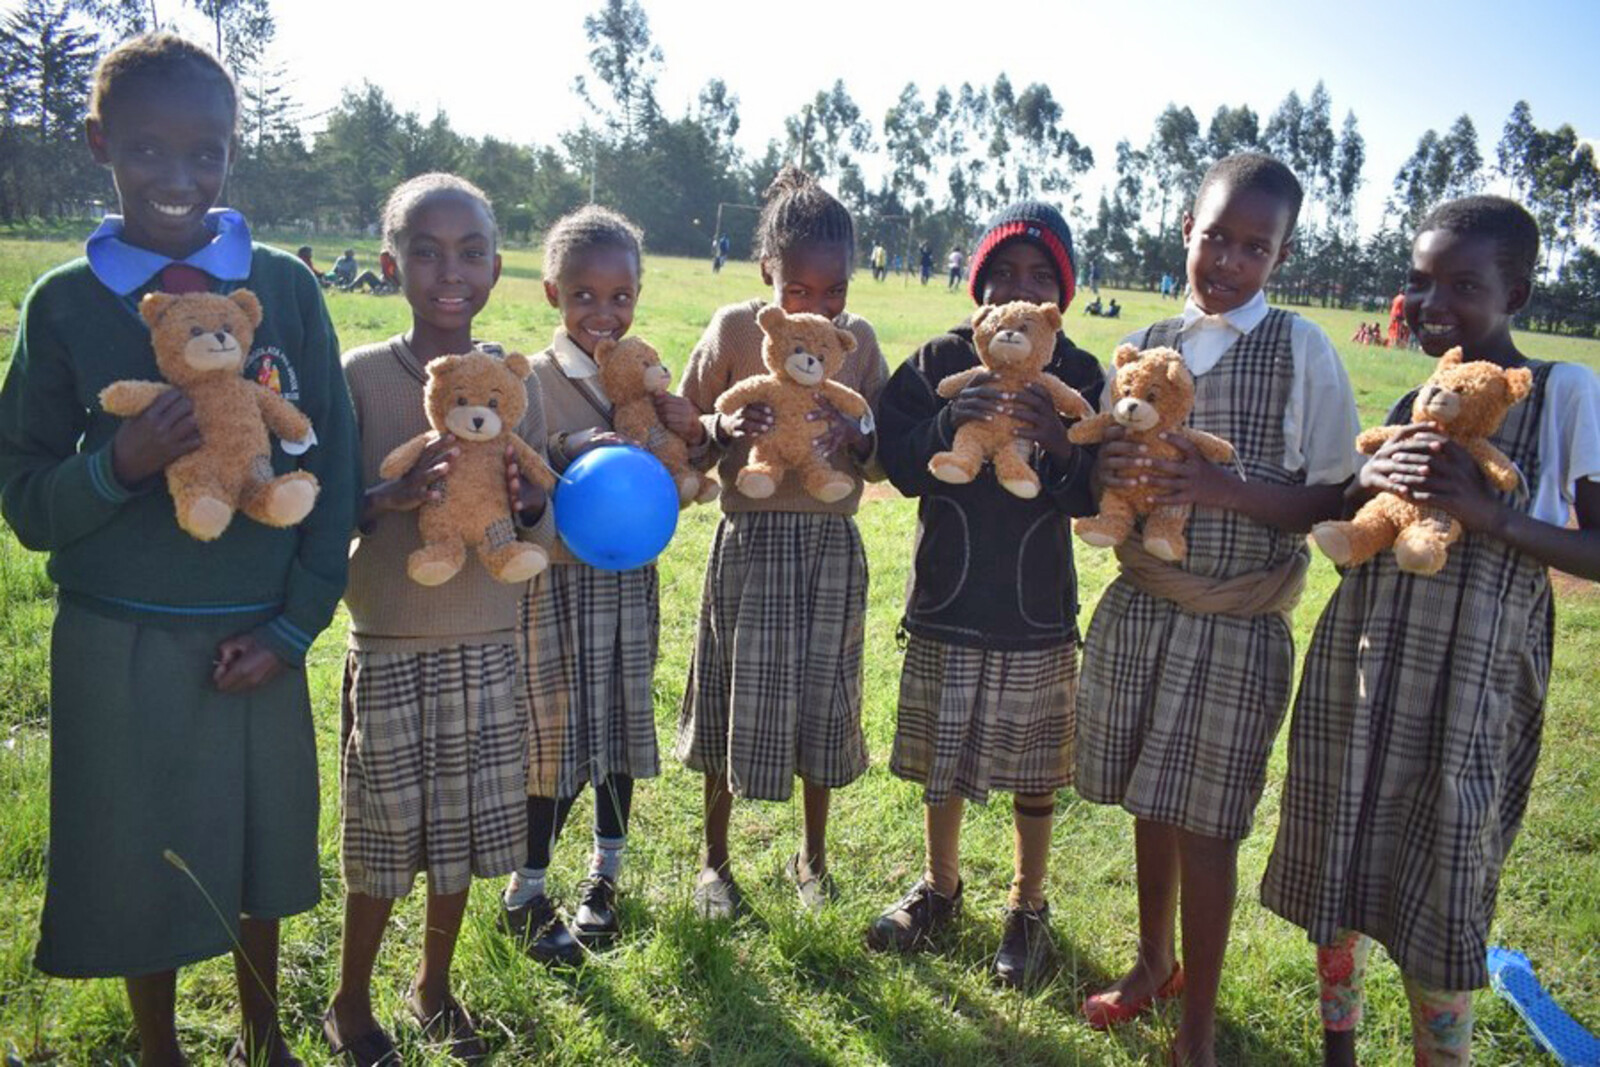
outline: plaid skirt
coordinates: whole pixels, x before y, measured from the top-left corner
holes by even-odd
[[[821,787],[840,787],[856,780],[869,764],[861,722],[864,636],[868,571],[863,545],[854,521],[847,516],[791,512],[753,512],[726,514],[717,528],[710,553],[696,642],[680,715],[676,754],[690,769],[725,776],[733,795],[783,801],[792,795],[794,775]]]
[[[526,788],[528,795],[566,799],[577,795],[588,781],[598,784],[614,773],[643,779],[660,773],[652,688],[659,638],[658,575],[654,565],[624,572],[603,571],[583,564],[553,565],[533,581],[522,601],[523,673],[532,713]]]
[[[1108,586],[1090,624],[1077,703],[1076,789],[1086,800],[1119,804],[1136,816],[1211,837],[1241,839],[1248,836],[1264,782],[1269,755],[1289,702],[1293,672],[1293,638],[1287,621],[1276,613],[1247,618],[1186,613],[1172,603],[1140,592],[1121,577]]]
[[[997,651],[956,646],[911,635],[901,678],[897,726],[889,768],[896,776],[925,784],[924,803],[940,804],[954,795],[984,803],[991,788],[1031,796],[1051,793],[1071,783],[1073,770],[1074,702],[1078,675],[1077,645],[1034,651]]]
[[[526,762],[528,717],[513,644],[460,645],[436,651],[394,653],[348,650],[342,700],[341,777],[343,868],[348,891],[392,899],[409,893],[417,873],[426,870],[430,894],[452,894],[468,888],[473,877],[494,877],[514,871],[526,858]]]

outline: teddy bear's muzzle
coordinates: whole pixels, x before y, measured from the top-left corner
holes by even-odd
[[[1457,393],[1434,385],[1424,386],[1420,399],[1423,411],[1429,416],[1442,423],[1448,423],[1461,413],[1461,398]]]
[[[1157,407],[1133,397],[1126,397],[1116,402],[1112,410],[1112,415],[1118,424],[1132,431],[1143,431],[1151,429],[1159,422],[1160,416]]]
[[[824,379],[824,367],[822,359],[808,352],[802,351],[793,354],[786,360],[785,367],[792,379],[802,385],[811,386],[819,384]]]
[[[452,434],[469,441],[491,440],[500,434],[502,424],[498,414],[486,406],[464,406],[452,409],[446,419],[446,427]]]

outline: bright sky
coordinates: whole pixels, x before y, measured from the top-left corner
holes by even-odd
[[[977,3],[821,0],[788,6],[744,0],[641,0],[665,60],[657,95],[670,116],[691,106],[705,81],[720,76],[740,99],[741,146],[754,153],[782,134],[782,120],[839,77],[875,126],[909,80],[930,100],[938,85],[989,84],[1003,69],[1017,88],[1043,80],[1064,108],[1064,123],[1094,151],[1098,166],[1081,186],[1087,211],[1111,179],[1115,143],[1123,137],[1142,145],[1168,101],[1192,107],[1204,127],[1218,105],[1248,103],[1265,121],[1291,88],[1305,98],[1320,77],[1332,96],[1334,129],[1353,108],[1368,151],[1359,212],[1364,232],[1375,228],[1396,172],[1427,127],[1443,132],[1462,111],[1472,116],[1487,164],[1515,100],[1527,99],[1541,128],[1570,123],[1583,138],[1600,138],[1600,96],[1594,65],[1600,47],[1600,4],[1589,0],[1455,0],[1448,5],[1377,0],[1247,0],[1039,3],[1034,18]],[[278,23],[277,56],[287,64],[291,90],[310,115],[336,105],[342,89],[370,79],[402,108],[428,116],[443,108],[458,133],[550,144],[589,113],[572,88],[575,75],[589,72],[582,20],[600,0],[457,0],[272,0]],[[164,14],[179,0],[159,0]]]

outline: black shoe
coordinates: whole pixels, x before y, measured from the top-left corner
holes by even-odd
[[[879,951],[894,950],[903,952],[918,948],[929,942],[961,915],[963,884],[959,882],[954,894],[949,896],[939,893],[932,883],[925,878],[919,880],[901,900],[882,913],[872,924],[867,933],[867,947]]]
[[[619,934],[619,923],[616,908],[616,885],[612,880],[598,873],[591,873],[580,885],[580,901],[574,917],[574,930],[579,941],[592,948],[609,946]]]
[[[500,919],[502,930],[520,944],[526,954],[541,964],[576,965],[583,960],[583,948],[567,928],[555,906],[548,896],[539,894],[521,906],[509,907],[502,904]]]
[[[1036,909],[1029,905],[1008,906],[1005,910],[1001,942],[993,963],[994,976],[1000,983],[1016,988],[1024,988],[1044,975],[1055,961],[1056,951],[1049,925],[1049,908],[1047,902]]]

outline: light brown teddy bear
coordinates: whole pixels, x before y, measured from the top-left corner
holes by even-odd
[[[754,441],[746,464],[736,476],[736,489],[751,499],[765,499],[773,494],[789,469],[799,473],[804,489],[815,498],[829,504],[850,495],[856,481],[816,454],[812,441],[826,432],[825,420],[807,420],[807,415],[820,409],[815,398],[819,393],[841,412],[858,419],[870,409],[865,399],[853,390],[829,379],[841,369],[845,356],[856,348],[854,335],[821,316],[807,313],[789,315],[778,305],[766,305],[756,318],[764,333],[763,358],[771,373],[744,379],[723,393],[716,402],[716,411],[727,415],[756,402],[772,407],[774,427]]]
[[[1501,425],[1510,408],[1530,393],[1533,375],[1527,368],[1505,369],[1486,361],[1463,361],[1460,348],[1452,348],[1441,357],[1432,375],[1417,393],[1412,406],[1412,422],[1433,424],[1473,456],[1491,485],[1505,492],[1516,487],[1519,475],[1511,460],[1487,440]],[[1392,544],[1398,568],[1421,576],[1439,573],[1447,561],[1447,548],[1461,537],[1462,525],[1445,511],[1418,505],[1390,492],[1379,493],[1365,503],[1350,521],[1322,522],[1311,531],[1319,547],[1340,567],[1364,563]],[[1370,456],[1401,430],[1398,425],[1367,429],[1356,440],[1358,450]]]
[[[319,487],[316,477],[305,470],[273,476],[268,428],[283,441],[305,443],[312,431],[311,421],[277,393],[242,376],[241,371],[263,311],[254,293],[241,288],[232,293],[148,294],[140,303],[140,313],[149,326],[156,362],[166,382],[124,380],[107,385],[99,395],[101,406],[109,413],[126,418],[140,414],[161,394],[176,387],[190,399],[202,441],[200,448],[171,462],[164,471],[180,528],[199,540],[212,541],[225,531],[237,510],[268,526],[287,527],[301,522],[313,507]]]
[[[1043,369],[1053,357],[1056,334],[1062,322],[1060,309],[1054,304],[1016,301],[1001,306],[983,305],[973,317],[973,339],[981,365],[946,377],[936,386],[939,396],[952,399],[982,373],[994,376],[990,386],[1004,392],[1019,393],[1035,382],[1045,387],[1057,412],[1078,419],[1093,414],[1088,402],[1075,390]],[[1032,442],[1015,437],[1014,429],[1022,423],[1006,414],[989,421],[969,421],[955,430],[952,449],[931,456],[928,470],[947,484],[971,483],[985,462],[992,461],[999,484],[1016,496],[1030,500],[1038,495],[1042,483],[1029,462]]]
[[[1163,434],[1181,435],[1195,446],[1202,457],[1216,464],[1233,461],[1236,450],[1222,438],[1184,425],[1194,405],[1195,382],[1177,350],[1159,347],[1141,351],[1129,343],[1118,347],[1114,357],[1115,374],[1110,386],[1110,410],[1074,425],[1067,434],[1071,441],[1082,444],[1102,442],[1109,427],[1121,426],[1125,440],[1144,445],[1151,459],[1176,461],[1184,455],[1178,447],[1162,439]],[[1131,534],[1137,517],[1145,517],[1142,546],[1150,555],[1168,562],[1180,562],[1186,554],[1185,528],[1192,509],[1190,504],[1161,504],[1155,487],[1104,488],[1098,515],[1075,520],[1074,530],[1082,540],[1099,548],[1118,545]]]
[[[714,479],[689,465],[687,444],[661,424],[651,396],[667,392],[671,383],[671,371],[661,363],[657,350],[641,339],[629,337],[618,340],[602,340],[595,348],[594,357],[599,367],[601,387],[613,405],[613,425],[617,433],[644,447],[659,459],[671,474],[678,490],[681,508],[696,502],[705,503],[717,498],[721,488]]]
[[[532,368],[520,352],[501,359],[482,351],[434,358],[426,366],[425,408],[432,431],[420,434],[388,453],[379,468],[381,478],[400,477],[412,468],[428,443],[447,433],[455,436],[458,452],[442,485],[442,499],[426,501],[419,510],[418,523],[423,545],[408,558],[407,573],[414,581],[426,586],[440,585],[456,575],[465,564],[467,546],[475,547],[480,560],[492,576],[505,583],[525,582],[546,568],[549,555],[539,546],[517,539],[506,488],[506,448],[511,445],[520,474],[548,490],[557,479],[542,457],[513,431],[527,411],[528,398],[524,382]]]

